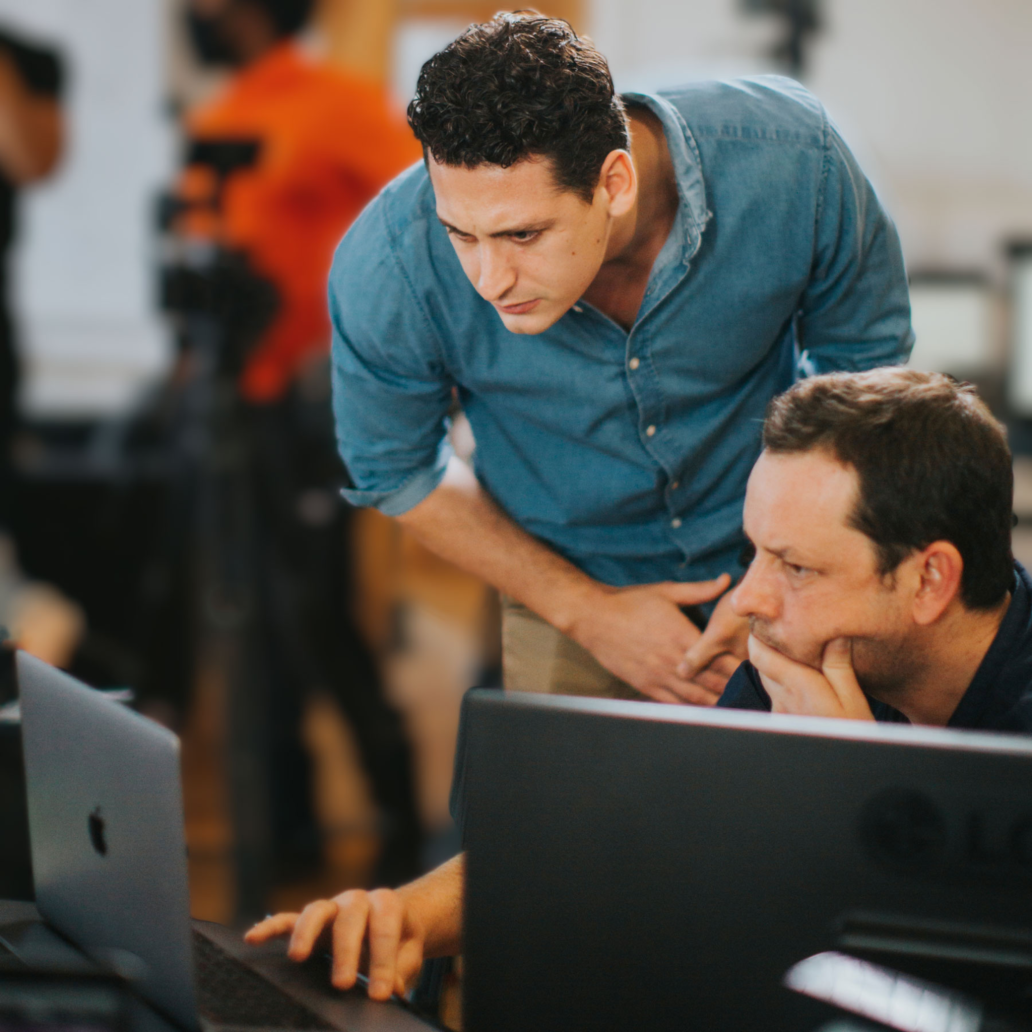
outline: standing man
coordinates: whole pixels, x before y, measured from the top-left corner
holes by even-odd
[[[796,83],[775,77],[693,85],[659,95],[616,96],[605,59],[565,23],[534,14],[505,14],[470,28],[424,66],[408,115],[426,162],[397,179],[365,212],[339,248],[330,281],[337,439],[352,482],[344,497],[396,517],[430,548],[487,580],[502,592],[505,684],[510,688],[713,703],[744,650],[745,624],[720,601],[703,636],[679,607],[716,599],[728,586],[742,545],[741,518],[746,479],[758,454],[764,406],[802,374],[906,361],[912,341],[906,279],[896,230],[819,102]],[[446,417],[455,388],[477,440],[475,472],[455,461],[445,442]]]

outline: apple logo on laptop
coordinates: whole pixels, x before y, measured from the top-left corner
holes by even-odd
[[[107,845],[105,835],[105,822],[101,814],[101,807],[98,805],[94,811],[89,815],[88,822],[88,828],[90,840],[95,851],[101,856],[106,856],[107,852]]]

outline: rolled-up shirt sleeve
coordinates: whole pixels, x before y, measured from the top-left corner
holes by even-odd
[[[453,382],[441,360],[436,332],[405,274],[380,205],[375,202],[351,229],[338,249],[329,281],[329,302],[332,325],[333,403],[339,452],[348,473],[343,497],[354,506],[373,507],[393,517],[410,510],[432,492],[441,480],[452,452],[446,438]]]
[[[860,167],[832,123],[824,116],[825,147],[815,229],[815,250],[810,280],[802,300],[799,326],[800,370],[807,375],[835,370],[859,371],[887,364],[906,363],[914,342],[903,254],[896,228]]]

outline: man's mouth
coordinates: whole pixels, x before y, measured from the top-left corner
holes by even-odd
[[[820,670],[820,662],[821,654],[819,651],[816,657],[807,657],[800,655],[777,637],[771,633],[766,623],[753,616],[750,620],[750,634],[766,646],[780,653],[789,659]]]
[[[533,300],[509,305],[498,305],[499,309],[506,314],[513,315],[520,315],[529,313],[540,303],[540,299]]]

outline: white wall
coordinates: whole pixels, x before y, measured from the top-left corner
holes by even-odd
[[[806,83],[826,104],[868,168],[896,218],[910,267],[982,268],[999,275],[999,241],[1006,236],[1032,234],[1032,5],[1026,0],[824,0],[825,31],[814,40]],[[592,35],[610,60],[620,88],[669,82],[681,74],[694,77],[770,70],[762,54],[776,27],[769,19],[743,15],[736,0],[590,0]]]
[[[59,174],[22,196],[22,246],[16,256],[16,301],[29,368],[24,401],[30,411],[101,411],[126,404],[143,381],[158,374],[168,359],[164,330],[151,312],[153,272],[152,235],[154,196],[173,168],[172,136],[162,112],[164,4],[157,0],[0,0],[0,22],[61,46],[68,65],[67,110],[69,131],[68,149]]]

